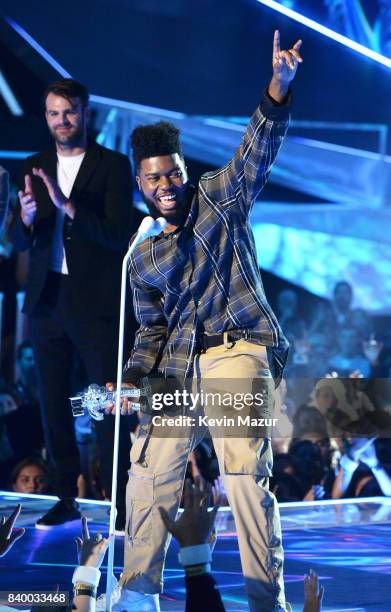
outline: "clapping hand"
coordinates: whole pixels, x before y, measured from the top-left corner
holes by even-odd
[[[21,208],[21,218],[23,223],[27,228],[31,227],[34,222],[37,211],[37,204],[35,200],[35,196],[33,192],[32,185],[31,177],[27,174],[25,177],[25,189],[18,192],[18,195]]]
[[[25,529],[21,528],[17,528],[13,529],[15,523],[20,513],[21,507],[19,503],[15,509],[12,513],[7,519],[3,516],[0,521],[0,558],[6,555],[16,541],[24,535]]]
[[[209,541],[213,531],[216,515],[221,501],[220,484],[216,481],[213,487],[208,483],[201,483],[201,479],[195,479],[194,488],[190,480],[185,480],[184,493],[184,511],[176,521],[172,520],[165,509],[159,506],[159,511],[162,519],[167,529],[178,541],[181,547],[203,544]],[[213,505],[211,510],[208,509],[211,494],[213,499]]]
[[[318,588],[318,577],[316,573],[312,570],[310,570],[310,573],[304,577],[304,590],[305,598],[303,612],[320,612],[321,608],[322,599],[324,594],[324,588],[322,587]]]
[[[73,219],[75,212],[74,206],[66,197],[59,186],[56,180],[51,177],[41,168],[33,168],[33,172],[34,176],[39,177],[44,183],[48,191],[49,196],[55,206],[59,209],[65,212],[69,216]]]
[[[82,516],[82,538],[78,537],[75,539],[77,547],[78,560],[80,565],[90,566],[98,569],[101,565],[110,541],[111,537],[103,538],[101,534],[97,534],[93,537],[90,537],[86,516]]]

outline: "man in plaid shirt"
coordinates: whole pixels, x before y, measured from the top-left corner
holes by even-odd
[[[275,31],[273,51],[273,77],[248,125],[242,141],[230,162],[220,170],[204,174],[195,189],[189,183],[177,130],[172,124],[162,123],[135,128],[132,141],[137,183],[152,216],[165,218],[169,222],[163,234],[146,239],[135,249],[129,268],[136,317],[140,325],[132,353],[124,372],[124,383],[138,385],[142,377],[157,372],[167,378],[196,381],[197,386],[213,378],[213,389],[226,390],[232,377],[241,381],[241,390],[251,391],[255,379],[280,380],[287,355],[287,343],[264,294],[249,217],[253,203],[266,182],[288,126],[290,97],[289,85],[300,61],[300,40],[288,51],[281,51],[279,33]],[[140,432],[131,452],[132,465],[127,490],[127,526],[125,540],[125,566],[121,579],[120,598],[114,609],[158,610],[165,554],[169,541],[166,526],[177,514],[188,456],[200,437],[188,427],[175,437],[156,436],[152,417],[144,413],[141,418]],[[250,611],[287,610],[282,573],[283,557],[278,506],[268,487],[272,464],[270,435],[259,429],[255,435],[231,437],[211,431],[226,492],[235,519]],[[200,549],[194,553],[194,565],[202,569],[208,560]],[[130,414],[133,404],[124,400],[121,412]]]

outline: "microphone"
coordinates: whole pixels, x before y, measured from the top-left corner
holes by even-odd
[[[140,225],[136,235],[135,242],[139,243],[141,241],[151,236],[159,235],[165,228],[168,224],[166,220],[162,217],[155,220],[150,216],[146,216],[143,220]]]

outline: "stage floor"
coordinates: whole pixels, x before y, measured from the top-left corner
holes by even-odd
[[[325,612],[391,612],[391,498],[366,498],[361,500],[348,500],[280,505],[285,555],[285,575],[287,598],[295,612],[302,611],[303,595],[303,576],[312,568],[317,572],[326,590],[323,608]],[[0,516],[9,514],[17,502],[22,503],[22,512],[16,525],[26,527],[26,533],[0,562],[0,590],[52,590],[54,584],[59,584],[61,590],[70,590],[71,578],[76,562],[75,536],[79,534],[79,524],[74,524],[48,531],[34,529],[35,520],[52,505],[54,498],[22,495],[0,492]],[[227,612],[247,610],[236,535],[229,508],[223,508],[218,513],[218,539],[213,558],[213,571],[221,591]],[[161,611],[184,610],[184,589],[183,574],[177,559],[177,545],[172,541],[168,555],[165,574],[165,590],[161,598]],[[80,500],[84,514],[89,518],[90,532],[107,533],[108,523],[107,513],[108,503]],[[116,574],[120,573],[123,557],[123,538],[116,537]],[[100,591],[105,591],[105,569],[103,565]]]

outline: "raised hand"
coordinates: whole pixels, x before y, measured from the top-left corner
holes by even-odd
[[[6,554],[12,547],[15,542],[24,535],[25,529],[21,528],[17,528],[13,529],[15,523],[20,513],[21,507],[19,503],[15,509],[12,513],[7,519],[3,516],[0,521],[0,558],[6,555]]]
[[[19,200],[21,208],[21,218],[23,223],[27,228],[31,227],[34,222],[37,211],[37,205],[33,191],[31,178],[29,175],[25,175],[25,186],[24,191],[20,190],[18,193]]]
[[[303,612],[320,612],[321,608],[321,605],[324,593],[324,588],[322,587],[318,588],[318,577],[316,573],[312,570],[310,570],[309,575],[304,576],[304,590],[305,598],[304,603]]]
[[[220,503],[221,491],[217,488],[213,488],[209,483],[202,487],[200,480],[196,479],[194,489],[190,480],[185,480],[184,495],[184,511],[176,521],[171,520],[166,510],[159,506],[159,511],[162,519],[167,529],[178,541],[181,547],[197,545],[208,542],[213,530],[216,516]],[[208,510],[210,496],[213,491],[213,506],[211,510]]]
[[[303,59],[299,53],[302,43],[299,39],[290,50],[281,50],[280,43],[280,34],[277,29],[274,34],[273,49],[273,57],[272,61],[273,71],[273,77],[279,81],[288,84],[294,78],[299,63],[302,63]]]
[[[75,211],[74,207],[68,199],[63,193],[58,184],[56,180],[51,177],[41,168],[33,168],[33,174],[41,179],[44,183],[48,191],[49,196],[53,203],[58,209],[62,210],[72,218],[74,217]]]
[[[82,516],[82,538],[78,537],[75,539],[77,547],[78,560],[80,565],[91,566],[98,569],[101,565],[110,541],[111,536],[108,538],[102,538],[102,534],[97,534],[91,538],[89,533],[86,516]]]

